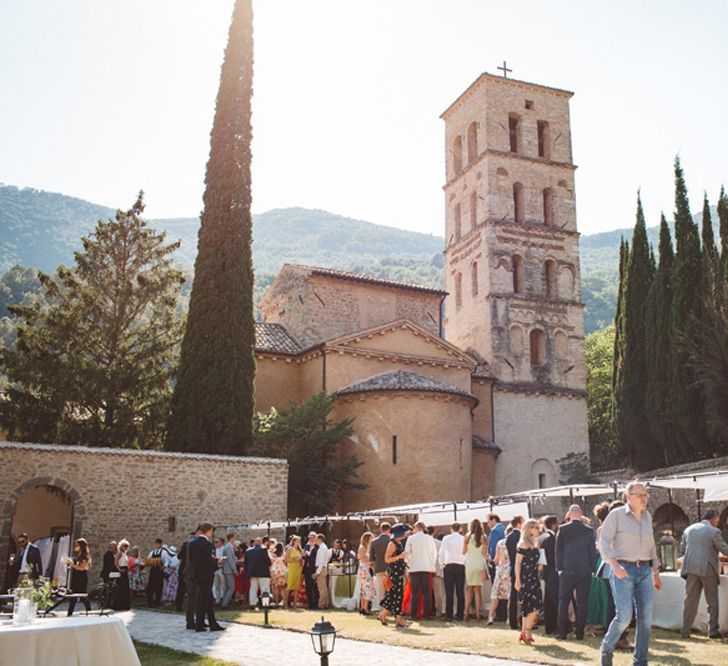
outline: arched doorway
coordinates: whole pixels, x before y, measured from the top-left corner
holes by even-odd
[[[0,561],[5,566],[10,555],[17,551],[17,536],[22,533],[27,533],[30,541],[40,549],[43,566],[43,574],[63,585],[67,583],[65,566],[61,562],[62,556],[68,555],[75,535],[80,535],[82,528],[82,522],[85,517],[85,506],[78,492],[63,480],[44,477],[29,480],[16,489],[5,504],[0,515]],[[2,579],[7,585],[7,569]]]
[[[683,532],[690,523],[689,518],[680,506],[674,504],[666,503],[659,506],[652,514],[653,522],[653,529],[657,537],[667,530],[673,530],[673,537],[679,540]]]

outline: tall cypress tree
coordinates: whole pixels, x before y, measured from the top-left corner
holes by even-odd
[[[623,357],[623,317],[627,264],[629,253],[629,246],[627,241],[622,237],[620,241],[619,268],[619,280],[615,318],[615,332],[613,356],[611,419],[615,435],[620,448],[624,452],[621,428],[622,422],[620,411],[622,390]]]
[[[719,223],[720,245],[721,246],[719,263],[718,280],[719,284],[723,284],[724,280],[728,280],[728,196],[725,191],[724,187],[721,187],[717,208]]]
[[[706,192],[704,199],[701,234],[702,244],[702,261],[703,275],[705,282],[705,288],[712,292],[718,267],[719,259],[718,251],[716,247],[708,198]]]
[[[242,455],[251,441],[254,404],[254,337],[251,194],[251,111],[253,64],[252,0],[236,0],[221,74],[211,141],[194,279],[167,439],[165,447],[170,450]]]
[[[621,389],[618,408],[619,431],[631,463],[636,469],[646,469],[655,464],[655,445],[650,429],[645,408],[645,397],[647,389],[647,372],[645,318],[648,295],[654,275],[654,271],[641,201],[638,195],[635,227],[627,264],[622,309],[622,346],[623,364]]]
[[[649,293],[645,321],[647,365],[647,389],[645,407],[652,436],[663,453],[665,465],[678,457],[673,438],[675,427],[673,416],[669,407],[670,383],[670,368],[667,361],[670,355],[670,330],[672,295],[672,267],[674,256],[670,229],[663,214],[660,221],[659,243],[659,263]]]
[[[696,459],[707,454],[710,447],[707,441],[704,420],[703,400],[700,390],[696,387],[692,370],[689,366],[689,356],[688,351],[691,341],[695,339],[701,316],[701,301],[703,281],[699,231],[691,216],[683,171],[678,157],[675,161],[675,229],[676,251],[672,273],[673,294],[671,312],[671,353],[670,357],[671,379],[670,410],[675,414],[678,427],[676,440],[682,459]]]

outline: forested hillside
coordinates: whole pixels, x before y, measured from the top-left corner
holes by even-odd
[[[351,271],[434,286],[443,286],[442,237],[402,230],[344,217],[320,210],[289,208],[273,210],[254,216],[253,251],[256,276],[256,295],[260,296],[283,264],[287,262],[342,268]],[[91,231],[98,219],[114,215],[113,209],[56,193],[0,185],[0,277],[14,266],[31,267],[52,273],[58,265],[71,263],[80,238]],[[586,333],[606,327],[613,321],[618,279],[618,258],[620,237],[630,235],[631,230],[618,230],[581,237],[581,264]],[[197,247],[198,218],[153,219],[151,227],[167,232],[169,239],[180,239],[181,246],[176,255],[177,262],[189,271],[193,265]],[[657,247],[657,227],[650,227],[647,237]],[[6,315],[0,285],[0,317]]]

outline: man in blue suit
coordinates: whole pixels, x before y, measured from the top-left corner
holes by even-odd
[[[221,631],[225,628],[217,623],[214,612],[214,603],[212,595],[212,587],[214,575],[217,565],[214,548],[212,541],[213,526],[209,523],[202,523],[198,530],[198,536],[189,542],[187,550],[187,579],[194,591],[195,603],[195,620],[194,629],[198,632],[205,632],[205,616],[207,616],[210,631]],[[187,628],[191,628],[188,622]]]
[[[582,522],[583,510],[578,504],[570,505],[567,515],[568,522],[560,526],[556,534],[556,568],[559,573],[558,592],[557,638],[566,639],[568,614],[568,607],[576,591],[575,612],[575,635],[578,640],[583,640],[587,616],[589,591],[597,560],[596,544],[594,530]]]

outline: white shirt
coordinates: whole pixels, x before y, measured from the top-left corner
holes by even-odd
[[[24,549],[21,563],[19,573],[28,573],[27,558],[28,554],[31,544],[29,541]]]
[[[327,567],[329,562],[330,556],[330,551],[325,544],[319,544],[319,546],[316,557],[316,573],[320,572]]]
[[[464,538],[460,533],[451,533],[443,538],[439,553],[440,561],[443,567],[449,564],[455,564],[464,565],[466,558],[462,553]]]
[[[408,568],[411,573],[418,572],[435,572],[437,561],[437,547],[434,538],[428,535],[424,532],[418,531],[408,538],[405,548],[405,553],[409,554],[408,563]]]

